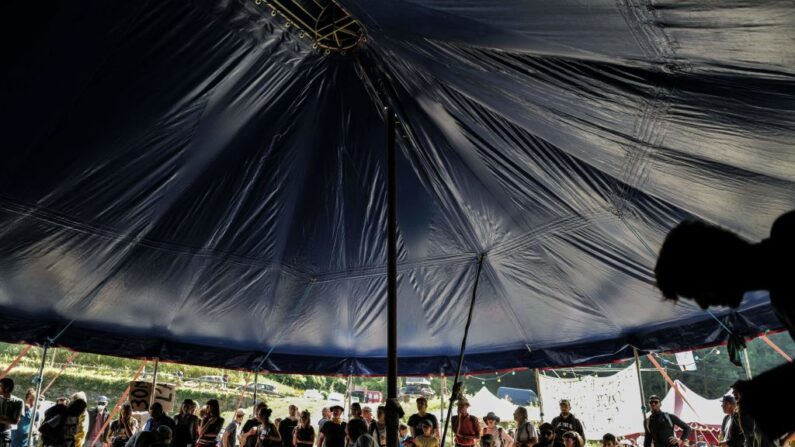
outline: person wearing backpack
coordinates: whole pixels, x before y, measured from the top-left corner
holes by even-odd
[[[538,435],[535,426],[530,422],[526,408],[520,406],[515,409],[514,414],[514,420],[517,426],[514,437],[515,447],[534,447],[538,442]]]
[[[651,412],[645,423],[645,430],[644,447],[652,447],[652,443],[657,447],[681,446],[683,441],[687,440],[691,432],[691,428],[677,416],[661,411],[660,407],[661,403],[660,398],[655,395],[649,396],[649,405]],[[682,431],[680,438],[675,437],[674,426],[680,427]]]
[[[63,447],[64,443],[64,427],[67,411],[67,406],[63,403],[58,403],[45,411],[43,419],[44,421],[39,427],[40,436],[44,447]]]
[[[479,420],[476,416],[468,414],[468,410],[470,405],[466,398],[460,397],[457,404],[458,415],[452,417],[452,423],[454,435],[454,439],[455,447],[472,447],[476,445],[481,436],[481,429]]]
[[[511,447],[513,440],[498,424],[500,422],[500,418],[493,412],[489,412],[483,419],[485,426],[481,435],[481,444],[483,447],[483,436],[490,435],[492,439],[491,447]]]

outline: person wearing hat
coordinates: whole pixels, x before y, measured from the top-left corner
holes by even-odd
[[[414,437],[414,443],[416,447],[439,447],[439,439],[435,436],[433,424],[430,419],[426,419],[421,422],[422,432],[419,436]]]
[[[470,405],[468,401],[465,397],[459,397],[457,404],[458,414],[452,417],[452,425],[454,436],[455,447],[471,447],[476,445],[480,438],[481,430],[480,424],[477,417],[468,413],[468,410]]]
[[[692,430],[688,425],[675,415],[661,411],[661,400],[656,394],[649,397],[648,403],[651,411],[646,421],[645,426],[644,447],[661,447],[680,446],[683,441],[687,440]],[[678,426],[682,431],[680,438],[676,438],[674,431],[674,426]]]
[[[539,441],[535,447],[565,447],[565,446],[562,440],[557,438],[555,433],[554,428],[551,423],[542,423],[539,427],[538,431],[539,433]]]
[[[563,439],[564,434],[569,431],[575,431],[585,440],[584,429],[582,423],[570,412],[571,406],[569,400],[564,399],[560,401],[560,408],[561,412],[559,416],[555,417],[551,422],[555,430],[558,439]]]
[[[339,405],[335,405],[329,408],[332,414],[331,419],[325,422],[321,428],[317,441],[317,446],[320,447],[325,443],[325,447],[345,447],[346,443],[346,423],[341,418],[344,408]],[[364,430],[366,433],[366,425]]]
[[[97,400],[96,406],[88,411],[88,421],[89,425],[88,430],[89,435],[85,441],[85,447],[102,447],[104,441],[109,427],[106,423],[108,419],[109,413],[107,409],[108,399],[106,396],[100,396]]]
[[[411,431],[411,437],[418,437],[422,432],[422,427],[421,425],[424,420],[430,420],[433,424],[434,433],[437,438],[440,438],[439,427],[438,421],[435,415],[427,412],[428,403],[426,397],[419,397],[416,399],[417,413],[410,416],[407,423]]]
[[[744,435],[740,425],[737,410],[737,406],[735,398],[731,395],[724,395],[721,401],[721,406],[725,415],[721,427],[720,447],[744,447]]]
[[[481,446],[485,447],[484,436],[490,436],[492,440],[491,439],[490,447],[510,447],[514,440],[497,424],[500,422],[500,418],[493,412],[489,412],[483,419],[485,425],[483,428],[481,435]]]
[[[76,426],[76,431],[74,431],[74,447],[82,447],[86,441],[87,434],[89,433],[89,427],[88,412],[86,411],[88,399],[85,393],[81,391],[73,394],[70,399],[70,407],[74,410],[80,406],[72,406],[77,401],[83,401],[82,408],[84,409],[79,414]]]

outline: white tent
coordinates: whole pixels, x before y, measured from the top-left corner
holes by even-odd
[[[721,398],[712,400],[702,397],[688,388],[681,382],[677,380],[674,383],[679,389],[684,398],[677,394],[673,388],[669,389],[661,404],[661,410],[676,415],[685,422],[690,424],[694,423],[702,425],[720,425],[723,420],[724,414],[721,407]]]
[[[492,393],[484,386],[475,395],[468,397],[470,405],[469,412],[473,415],[477,416],[481,418],[490,412],[494,412],[502,421],[512,421],[514,412],[517,406],[508,400],[499,398]],[[527,407],[529,419],[533,421],[540,421],[540,411],[539,407],[529,406]]]
[[[500,419],[509,421],[513,419],[513,414],[517,406],[506,400],[500,399],[492,393],[484,386],[473,396],[468,399],[470,403],[470,413],[481,418],[490,412],[494,412]]]

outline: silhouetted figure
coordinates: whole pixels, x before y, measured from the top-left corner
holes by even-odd
[[[661,249],[655,269],[657,284],[665,298],[676,301],[680,297],[692,299],[705,309],[711,306],[738,307],[747,291],[769,290],[771,304],[780,320],[795,341],[795,211],[780,216],[773,224],[769,238],[756,243],[751,243],[724,229],[701,222],[687,221],[680,224],[669,233]],[[789,411],[781,411],[770,402],[795,402],[795,364],[787,364],[764,373],[749,381],[739,381],[734,387],[742,395],[741,408],[751,416],[762,433],[774,442],[795,432],[795,419]]]
[[[795,248],[795,210],[779,217],[772,226],[770,238],[757,243],[750,243],[732,232],[703,222],[691,221],[682,222],[669,233],[660,251],[655,270],[657,285],[666,299],[677,300],[681,297],[695,300],[703,309],[713,306],[728,306],[734,308],[739,306],[746,291],[769,290],[771,303],[779,318],[795,341]]]

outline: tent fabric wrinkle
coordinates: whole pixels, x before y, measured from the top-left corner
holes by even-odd
[[[250,0],[167,1],[124,4],[39,5],[16,2],[4,6],[0,27],[14,37],[0,40],[7,60],[0,82],[4,107],[0,171],[0,340],[41,344],[72,322],[57,344],[81,351],[287,373],[383,375],[386,371],[386,105],[397,113],[398,329],[399,374],[453,373],[480,255],[484,261],[462,372],[601,363],[631,357],[633,347],[644,353],[726,342],[725,323],[746,337],[781,328],[764,293],[749,294],[740,308],[706,314],[690,302],[664,303],[654,285],[654,257],[668,231],[683,219],[696,218],[728,228],[751,240],[766,238],[774,218],[795,207],[795,17],[787,0],[733,1],[716,6],[667,1],[417,0],[339,0],[339,4],[361,24],[367,40],[344,54],[313,49],[311,41]]]

